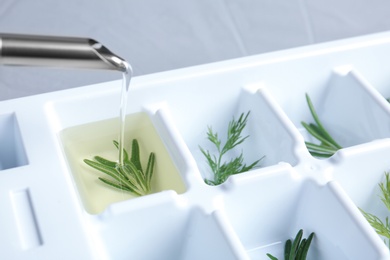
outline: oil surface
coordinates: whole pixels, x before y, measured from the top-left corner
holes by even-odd
[[[73,127],[63,130],[60,135],[68,163],[70,169],[81,200],[87,212],[94,214],[101,213],[109,204],[137,197],[129,193],[118,190],[107,185],[98,180],[98,176],[108,176],[96,170],[87,165],[82,161],[85,159],[93,159],[94,156],[98,155],[113,161],[118,161],[118,151],[113,144],[113,140],[117,140],[118,136],[118,118],[111,119]],[[156,156],[156,161],[154,174],[152,180],[152,193],[158,192],[164,190],[173,190],[178,193],[182,193],[186,190],[183,182],[162,141],[158,135],[154,127],[147,114],[143,113],[137,113],[126,116],[126,120],[127,124],[124,128],[126,135],[125,148],[130,154],[132,138],[139,141],[141,162],[143,166],[146,165],[150,153],[154,152]]]

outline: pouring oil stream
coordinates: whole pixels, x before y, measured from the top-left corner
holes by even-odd
[[[123,65],[127,68],[126,69],[122,74],[123,79],[122,80],[121,100],[120,107],[120,118],[119,139],[118,141],[119,145],[119,166],[125,165],[124,164],[124,145],[125,131],[126,115],[128,96],[129,91],[130,87],[131,78],[133,73],[132,68],[129,63],[124,61]]]

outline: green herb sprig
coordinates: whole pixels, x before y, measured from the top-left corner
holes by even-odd
[[[242,137],[241,134],[247,123],[248,118],[250,111],[246,114],[242,113],[238,120],[232,119],[229,123],[227,133],[227,139],[226,143],[222,146],[222,142],[217,133],[213,131],[211,126],[208,126],[207,138],[210,142],[214,144],[217,149],[218,155],[211,155],[210,152],[205,150],[201,147],[199,147],[202,153],[205,157],[214,175],[214,180],[205,179],[204,181],[209,185],[217,185],[221,184],[226,181],[227,178],[232,175],[248,171],[255,167],[264,157],[264,156],[258,160],[247,166],[244,162],[243,153],[228,162],[223,162],[223,157],[226,153],[245,141],[249,136]]]
[[[324,127],[319,118],[317,114],[310,98],[308,94],[306,94],[306,100],[315,123],[308,124],[304,122],[301,122],[302,126],[315,138],[320,141],[320,144],[316,144],[309,142],[305,142],[306,146],[312,156],[323,158],[327,158],[331,156],[338,150],[342,148],[331,136]]]
[[[129,192],[135,195],[140,196],[148,194],[151,192],[151,182],[154,170],[155,161],[155,157],[154,153],[150,153],[145,173],[143,170],[140,161],[140,151],[138,141],[133,138],[132,145],[131,158],[129,158],[127,151],[123,148],[124,156],[124,161],[122,166],[116,162],[108,160],[99,156],[95,156],[94,161],[87,159],[84,160],[85,163],[93,168],[102,172],[109,176],[110,178],[99,177],[98,179],[110,186],[120,190]],[[113,141],[114,145],[119,149],[119,145],[117,141]]]
[[[310,245],[314,236],[314,232],[311,233],[307,239],[302,239],[303,234],[303,230],[301,229],[300,229],[297,234],[294,240],[288,239],[285,244],[284,255],[284,259],[287,260],[305,260],[307,256]],[[270,259],[274,260],[278,260],[278,258],[277,258],[272,255],[268,253],[266,254]]]
[[[386,245],[387,244],[390,250],[390,226],[389,219],[390,218],[386,217],[384,222],[376,216],[370,213],[365,212],[364,210],[360,209],[360,210],[364,216],[377,233],[379,235],[385,238],[384,241]],[[389,172],[385,172],[385,176],[386,180],[385,181],[380,183],[379,185],[381,192],[381,197],[380,195],[381,200],[386,207],[389,211],[390,213],[390,177]],[[387,243],[386,243],[386,239],[387,239]]]

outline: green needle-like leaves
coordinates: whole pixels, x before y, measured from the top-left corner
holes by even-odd
[[[130,160],[127,152],[124,148],[124,163],[121,165],[113,161],[108,160],[99,156],[94,157],[95,161],[87,159],[83,160],[86,164],[99,171],[106,174],[110,178],[99,177],[99,180],[112,187],[135,194],[135,195],[140,196],[148,194],[151,192],[151,182],[153,174],[155,161],[155,157],[154,153],[150,153],[146,171],[143,171],[140,160],[140,151],[138,142],[135,138],[132,142],[132,152]],[[114,145],[119,149],[119,145],[117,141],[113,141]]]
[[[302,239],[303,234],[303,230],[301,229],[300,229],[297,234],[294,240],[292,241],[291,239],[287,240],[285,244],[284,255],[284,259],[287,260],[305,260],[307,257],[308,251],[311,243],[314,236],[314,232],[311,233],[307,239]],[[271,259],[274,260],[278,260],[278,258],[277,258],[272,255],[268,253],[269,254],[265,254]]]
[[[223,157],[226,153],[245,141],[249,136],[242,137],[241,134],[246,125],[250,111],[245,115],[242,113],[237,121],[233,118],[229,123],[227,133],[227,139],[226,143],[222,146],[222,142],[216,132],[214,132],[210,126],[208,128],[207,137],[210,142],[214,144],[218,152],[218,156],[210,154],[210,152],[205,150],[201,147],[199,147],[201,151],[205,157],[214,175],[214,180],[205,179],[205,182],[209,185],[218,185],[226,181],[227,178],[231,175],[240,173],[248,171],[255,167],[264,157],[263,157],[258,160],[247,166],[244,162],[243,153],[239,156],[227,162],[222,161]]]
[[[328,158],[334,154],[338,150],[342,148],[330,135],[326,130],[322,124],[317,114],[310,98],[308,94],[306,94],[306,100],[315,123],[308,124],[304,122],[301,122],[302,126],[315,138],[320,141],[320,144],[316,144],[309,142],[305,142],[306,146],[311,154],[316,157]]]
[[[389,239],[390,237],[390,228],[388,218],[387,216],[384,223],[376,216],[372,214],[364,212],[365,211],[361,210],[366,219],[379,235],[383,236]]]
[[[387,243],[390,250],[390,226],[389,219],[390,218],[386,217],[384,222],[379,218],[373,214],[365,212],[364,210],[360,209],[360,210],[364,216],[377,233],[379,235],[385,238],[385,244],[387,239]],[[381,192],[382,193],[380,197],[382,202],[387,208],[390,212],[390,177],[389,172],[385,172],[386,181],[380,183],[379,185]]]
[[[383,182],[379,184],[382,194],[381,199],[384,204],[389,211],[390,211],[390,179],[389,172],[386,172],[385,175],[386,180],[385,180],[384,184]]]

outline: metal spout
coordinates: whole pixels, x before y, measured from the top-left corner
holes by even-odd
[[[65,68],[99,69],[110,70],[116,70],[124,72],[128,70],[128,64],[125,60],[114,54],[104,46],[95,40],[86,38],[47,36],[8,34],[0,34],[0,65],[38,66]]]

